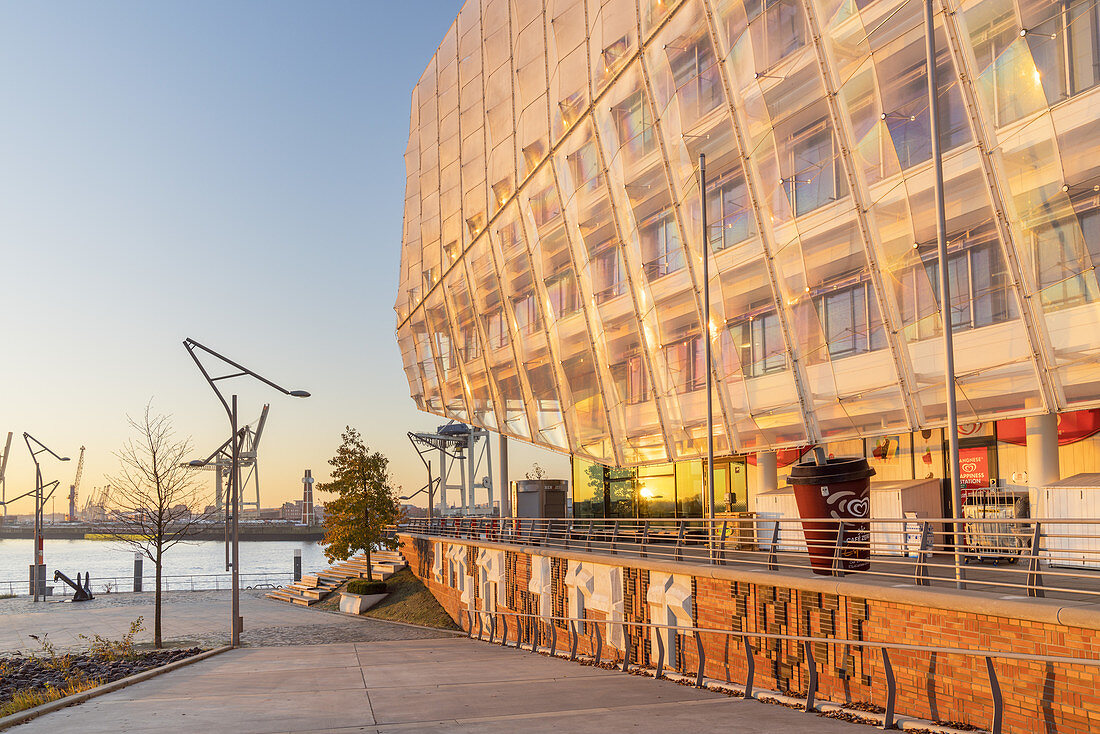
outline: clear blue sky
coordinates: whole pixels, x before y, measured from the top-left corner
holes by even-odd
[[[285,2],[279,1],[31,2],[0,3],[0,280],[0,434],[15,431],[8,473],[9,497],[33,486],[33,470],[20,434],[27,430],[74,461],[45,464],[45,478],[71,483],[80,444],[88,448],[83,486],[86,493],[118,465],[112,454],[127,436],[126,414],[138,415],[149,398],[205,456],[228,435],[224,414],[180,344],[189,335],[284,385],[312,391],[310,400],[294,400],[241,382],[241,411],[251,419],[266,399],[273,404],[260,460],[266,506],[300,496],[302,468],[324,477],[345,423],[359,428],[370,446],[389,455],[396,479],[408,491],[426,480],[404,432],[431,428],[443,421],[414,410],[393,335],[410,92],[462,4],[458,0]],[[513,476],[537,459],[561,476],[568,462],[551,454],[515,447]]]

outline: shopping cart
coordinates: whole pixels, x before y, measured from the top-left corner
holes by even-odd
[[[996,519],[1012,520],[1024,515],[1020,497],[1013,493],[991,488],[970,491],[964,500],[963,518],[982,522],[964,522],[964,544],[963,563],[1015,564],[1019,559],[1022,550],[1027,547],[1029,538],[1018,523],[1006,522],[989,522]]]

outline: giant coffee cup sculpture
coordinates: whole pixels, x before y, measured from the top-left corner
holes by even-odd
[[[830,575],[835,572],[862,571],[869,570],[869,532],[870,479],[875,473],[864,458],[825,458],[821,455],[814,461],[799,463],[792,468],[789,481],[793,488],[806,541],[812,570],[815,574]]]

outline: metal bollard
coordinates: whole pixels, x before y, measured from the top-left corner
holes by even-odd
[[[301,581],[302,575],[302,553],[301,549],[295,549],[293,559],[293,580],[295,583]]]
[[[141,552],[134,552],[133,592],[142,592],[143,558]]]

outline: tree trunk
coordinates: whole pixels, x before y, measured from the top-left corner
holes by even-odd
[[[371,562],[371,544],[368,534],[368,539],[366,545],[365,552],[368,569],[368,581],[373,581],[373,568]],[[364,520],[365,526],[369,528],[369,508],[364,508]]]
[[[162,646],[162,633],[161,620],[162,598],[162,563],[160,554],[158,552],[155,562],[155,599],[154,622],[154,647],[159,650]]]

